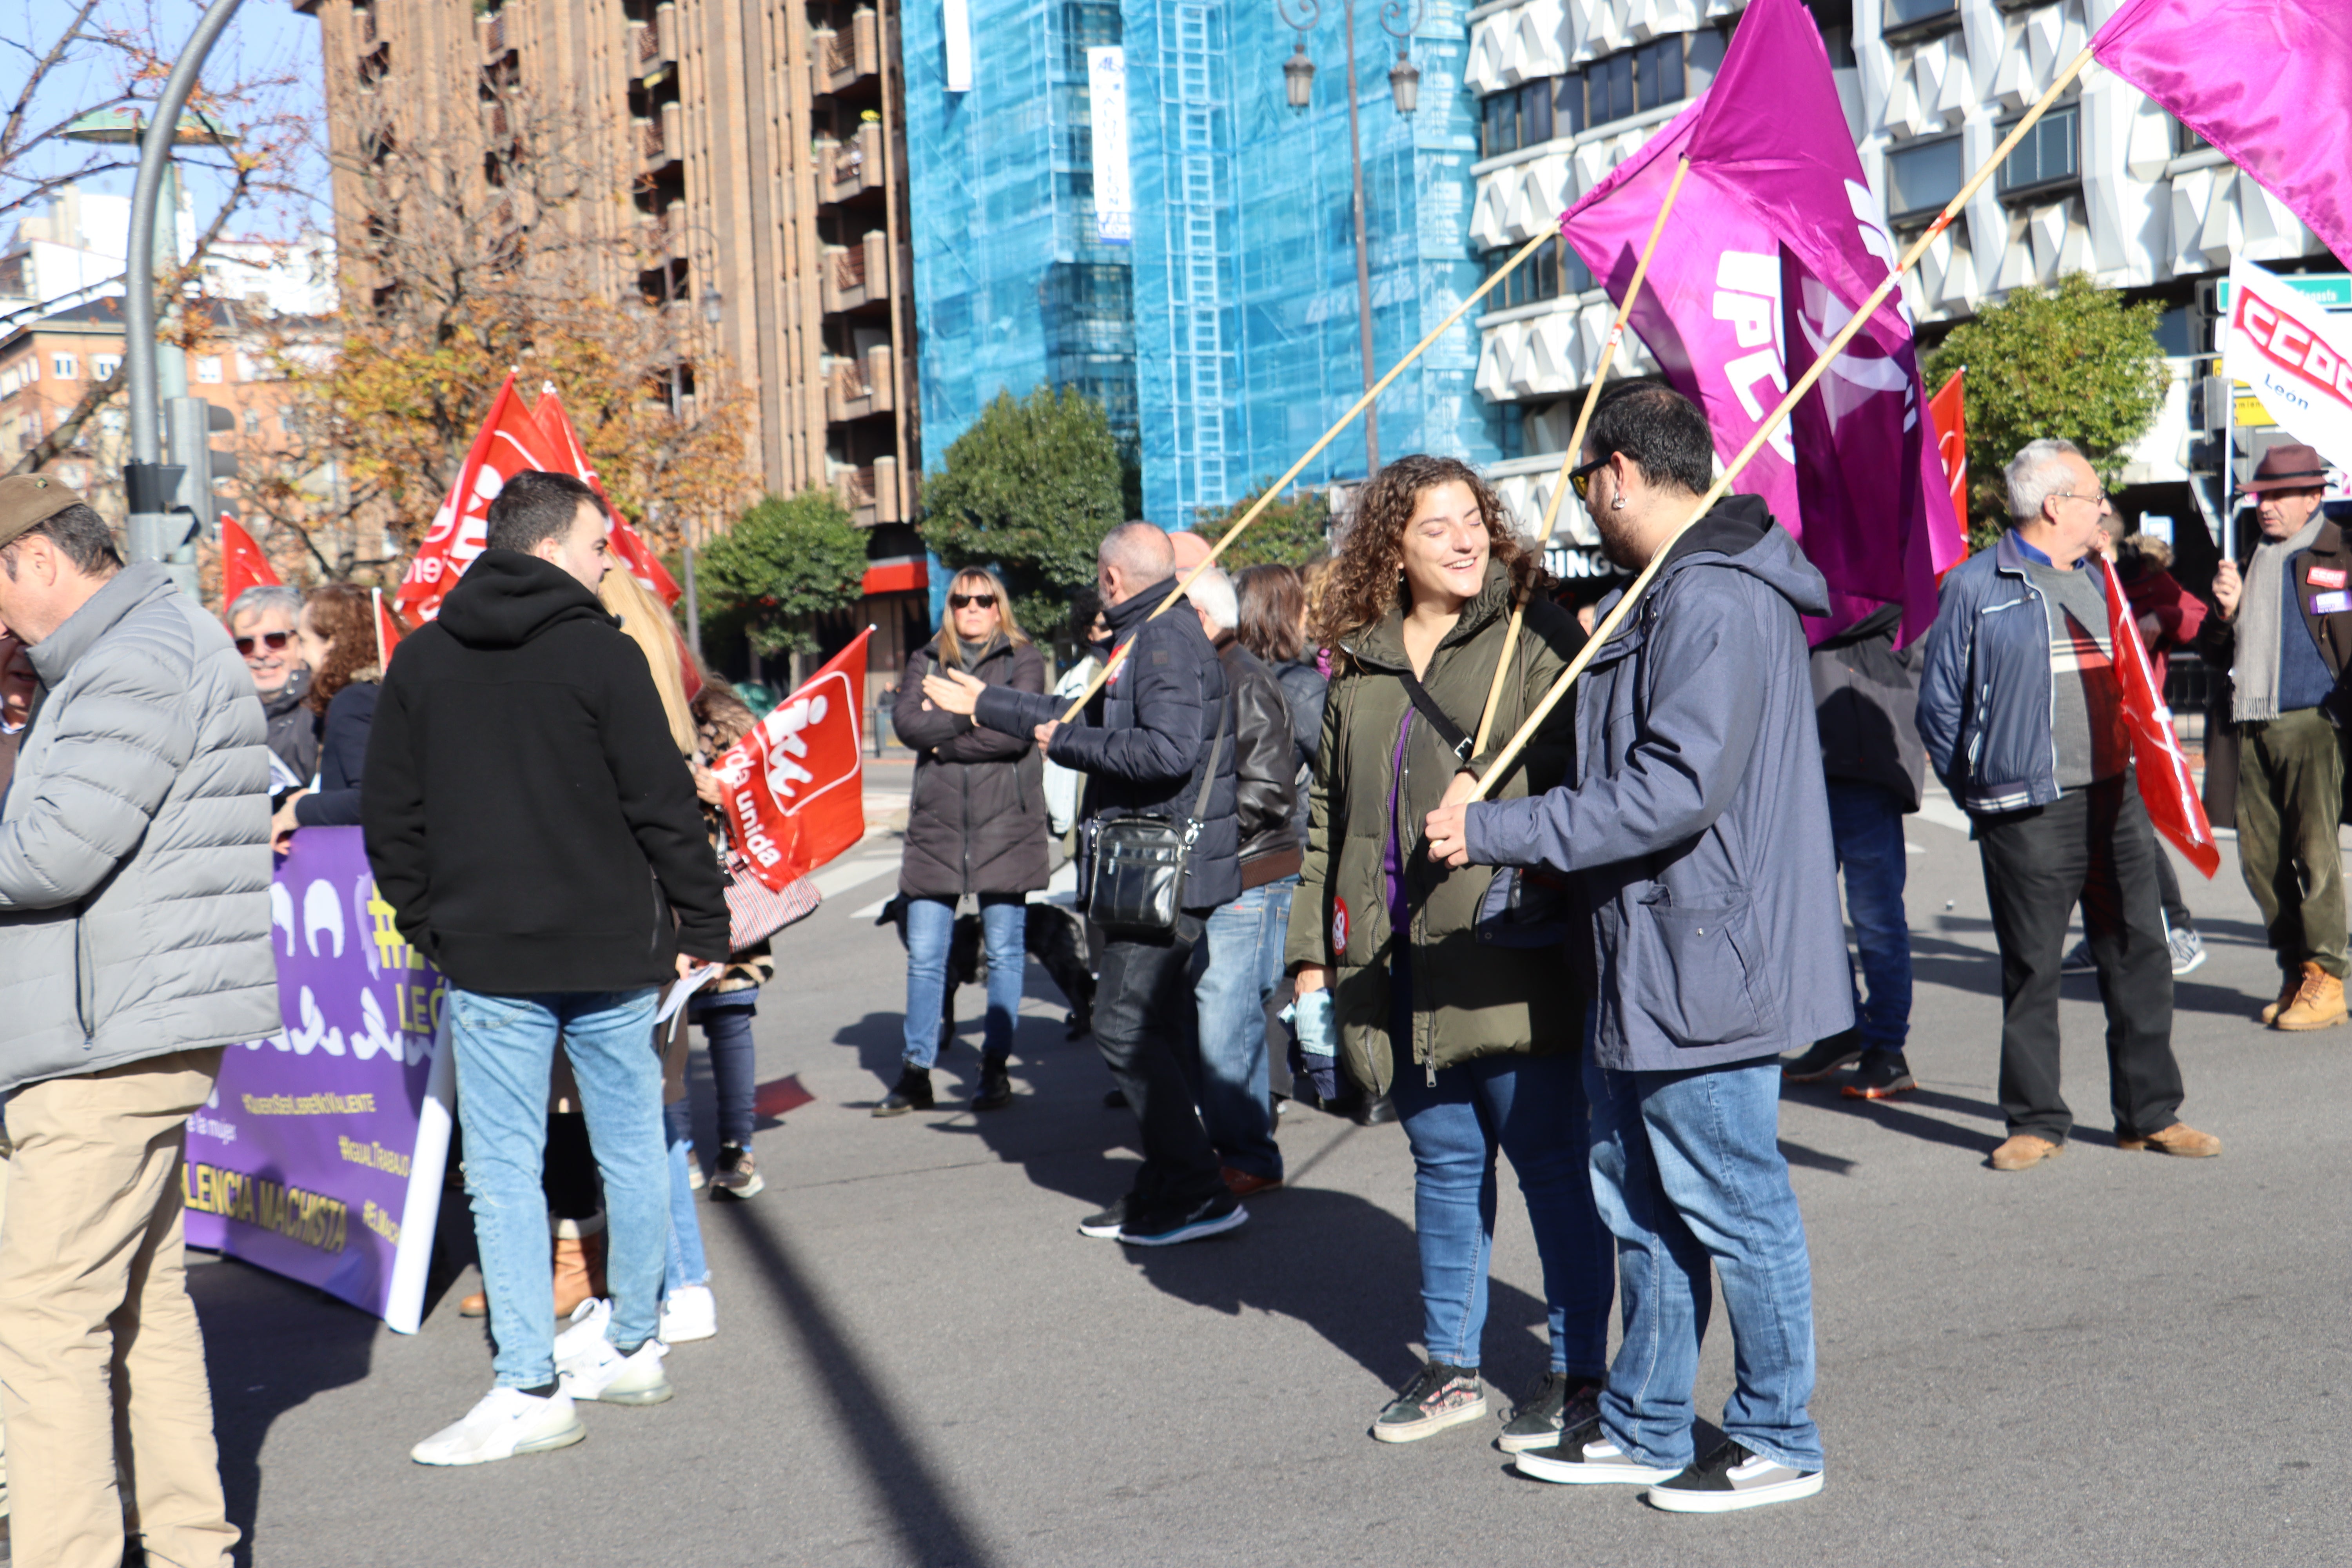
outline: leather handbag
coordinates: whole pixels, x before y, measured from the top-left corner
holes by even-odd
[[[1173,819],[1153,816],[1099,816],[1090,823],[1088,918],[1112,936],[1128,939],[1163,937],[1174,932],[1182,909],[1183,890],[1226,738],[1227,711],[1221,711],[1219,727],[1190,816]]]

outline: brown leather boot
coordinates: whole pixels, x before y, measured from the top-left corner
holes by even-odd
[[[2299,969],[2284,975],[2278,999],[2262,1008],[2258,1016],[2259,1022],[2266,1026],[2273,1024],[2278,1015],[2289,1007],[2302,987],[2304,977]]]
[[[600,1233],[578,1237],[557,1237],[553,1243],[553,1288],[555,1316],[559,1322],[565,1321],[583,1302],[605,1295],[604,1274],[604,1234]]]
[[[2312,961],[2303,963],[2299,987],[2290,1005],[2276,1016],[2272,1026],[2282,1031],[2306,1031],[2330,1027],[2345,1023],[2347,1016],[2343,983]]]
[[[477,1290],[461,1300],[458,1310],[460,1316],[466,1318],[478,1318],[486,1317],[488,1313],[488,1298],[485,1290]]]

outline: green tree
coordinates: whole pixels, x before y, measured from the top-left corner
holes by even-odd
[[[2037,437],[2063,437],[2076,443],[2108,488],[2118,483],[2126,449],[2147,430],[2162,403],[2169,374],[2154,332],[2161,308],[2153,302],[2126,306],[2116,291],[2097,286],[2086,272],[2063,277],[2053,290],[2021,289],[1956,328],[1927,356],[1922,368],[1931,389],[1964,365],[1970,490],[1969,540],[1975,549],[1996,539],[2008,520],[2002,468],[2021,447]]]
[[[1329,554],[1329,506],[1324,492],[1293,492],[1291,499],[1273,501],[1219,558],[1219,563],[1231,574],[1258,564],[1302,565]],[[1273,483],[1268,478],[1244,497],[1225,508],[1202,507],[1196,510],[1195,531],[1214,543]]]
[[[1049,631],[1066,616],[1067,594],[1095,581],[1097,548],[1106,534],[1123,521],[1121,450],[1101,404],[1075,388],[1039,388],[1019,402],[1002,391],[946,451],[943,468],[924,478],[924,542],[951,569],[992,565],[1004,579],[1024,625]]]
[[[779,653],[805,654],[816,651],[816,622],[824,613],[856,605],[861,595],[866,562],[866,538],[832,492],[813,489],[787,499],[772,493],[746,510],[730,531],[711,540],[697,557],[698,605],[706,627],[740,629],[763,657]]]

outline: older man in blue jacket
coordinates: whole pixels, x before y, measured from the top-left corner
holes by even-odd
[[[1667,556],[1636,612],[1595,657],[1579,701],[1576,757],[1568,783],[1537,798],[1441,808],[1427,820],[1433,855],[1455,864],[1546,865],[1573,873],[1593,923],[1580,959],[1594,965],[1598,1003],[1588,1070],[1595,1196],[1618,1245],[1626,1333],[1595,1418],[1565,1431],[1558,1447],[1519,1454],[1518,1468],[1548,1481],[1647,1485],[1653,1504],[1675,1511],[1720,1511],[1793,1500],[1821,1489],[1822,1441],[1808,1409],[1815,1377],[1810,1262],[1801,1217],[1777,1141],[1780,1052],[1846,1030],[1853,1016],[1801,615],[1826,611],[1826,583],[1754,497],[1732,496],[1675,538],[1713,474],[1713,444],[1703,415],[1657,383],[1633,383],[1601,403],[1576,479],[1612,560],[1629,569]],[[1720,1280],[1737,1348],[1737,1387],[1722,1416],[1723,1442],[1695,1455],[1692,1389],[1710,1302],[1709,1267]]]
[[[1995,1170],[2024,1170],[2061,1154],[2074,1119],[2060,1092],[2059,999],[2063,942],[2074,905],[2081,903],[2106,1013],[2111,1100],[2119,1147],[2188,1156],[2218,1155],[2221,1141],[2179,1121],[2183,1081],[2172,1048],[2172,962],[2157,886],[2155,837],[2133,774],[2114,661],[2105,575],[2092,553],[2109,508],[2095,473],[2073,443],[2048,438],[2027,444],[2005,469],[2012,524],[2002,538],[1948,574],[1928,643],[1916,721],[1931,766],[1974,823],[2002,967],[2003,1020],[1999,1091],[2009,1135],[1990,1157]]]

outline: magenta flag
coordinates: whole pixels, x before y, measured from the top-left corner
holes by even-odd
[[[1704,97],[1568,210],[1560,223],[1565,239],[1620,302],[1680,157],[1693,163],[1629,320],[1675,386],[1703,407],[1727,462],[1890,270],[1897,254],[1860,165],[1818,30],[1798,0],[1756,0],[1746,10],[1717,79]],[[1923,634],[1935,618],[1937,574],[1965,554],[1920,381],[1910,321],[1898,291],[1889,297],[1735,482],[1735,489],[1759,495],[1830,583],[1832,615],[1807,624],[1816,641],[1889,602],[1904,606],[1904,641]]]
[[[2345,0],[2128,0],[2092,40],[2096,58],[2202,136],[2289,206],[2337,257],[2352,259],[2352,4]]]

